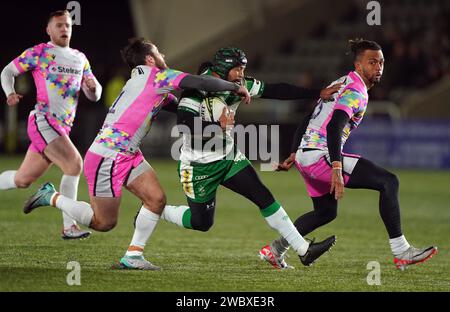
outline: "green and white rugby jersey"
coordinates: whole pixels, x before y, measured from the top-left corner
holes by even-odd
[[[234,141],[230,129],[220,135],[211,138],[207,136],[202,138],[196,137],[194,138],[187,134],[183,134],[183,144],[181,150],[180,161],[187,163],[191,162],[204,163],[208,163],[219,160],[224,159],[229,153],[233,151]],[[194,90],[190,90],[185,97],[181,99],[178,105],[178,110],[183,110],[191,113],[196,116],[201,117],[202,121],[218,121],[216,120],[211,120],[211,111],[209,106],[216,103],[221,105],[226,104],[229,110],[236,114],[237,109],[242,101],[241,97],[229,91],[217,92],[206,92]],[[253,78],[247,77],[243,79],[243,83],[247,88],[252,98],[256,98],[261,96],[264,90],[264,83]],[[210,70],[204,74],[211,75]],[[210,113],[206,112],[209,108]]]

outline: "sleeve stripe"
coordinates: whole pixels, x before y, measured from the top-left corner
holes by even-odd
[[[178,107],[181,108],[183,107],[188,108],[196,113],[199,113],[200,109],[200,103],[192,99],[188,98],[182,98],[179,103]]]
[[[179,105],[178,110],[180,110],[192,113],[197,116],[199,115],[199,112],[197,111],[195,111],[187,107],[180,107]]]

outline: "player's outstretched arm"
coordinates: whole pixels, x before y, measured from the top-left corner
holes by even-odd
[[[7,97],[7,104],[11,106],[19,103],[23,96],[15,92],[14,85],[15,77],[19,75],[20,73],[13,62],[11,62],[2,70],[1,75],[1,84],[4,92]]]
[[[201,75],[186,75],[180,82],[179,86],[183,89],[196,89],[205,91],[209,92],[232,91],[245,98],[245,102],[249,103],[251,99],[248,90],[244,87],[231,82],[226,81],[221,79],[209,76]]]

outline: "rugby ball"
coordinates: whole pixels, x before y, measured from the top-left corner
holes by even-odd
[[[203,121],[214,122],[218,122],[220,117],[222,114],[224,108],[226,108],[226,112],[229,114],[231,111],[230,109],[222,99],[218,97],[206,97],[202,102],[200,109],[200,115]]]

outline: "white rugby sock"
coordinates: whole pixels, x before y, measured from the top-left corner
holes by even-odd
[[[63,175],[61,180],[60,187],[60,193],[65,196],[71,199],[76,200],[77,198],[77,193],[79,181],[80,176],[75,176]],[[63,223],[64,229],[68,229],[73,225],[77,222],[63,211],[62,213],[63,217]]]
[[[77,221],[83,225],[89,227],[91,223],[94,214],[93,210],[89,204],[85,202],[77,201],[60,194],[56,201],[56,208],[57,208],[64,212],[70,217]],[[53,201],[53,197],[59,193],[55,193],[52,197],[51,202]]]
[[[407,241],[404,235],[401,236],[396,238],[390,239],[389,240],[390,245],[392,252],[394,256],[399,255],[406,251],[410,246],[410,245]]]
[[[142,255],[145,246],[147,241],[151,235],[155,228],[160,218],[159,215],[152,212],[143,206],[142,206],[136,219],[135,226],[135,230],[131,241],[130,246],[125,255],[128,256],[138,256]]]
[[[265,209],[261,210],[261,212],[265,218],[270,227],[276,230],[281,234],[297,253],[302,256],[306,254],[309,244],[299,233],[295,227],[291,220],[283,208],[276,202]]]
[[[171,223],[173,223],[181,227],[187,228],[191,228],[191,212],[188,206],[176,206],[166,205],[161,215],[161,219],[165,220]]]
[[[15,176],[17,172],[16,170],[7,170],[9,171],[5,171],[0,174],[0,190],[6,190],[18,188],[14,181]]]

